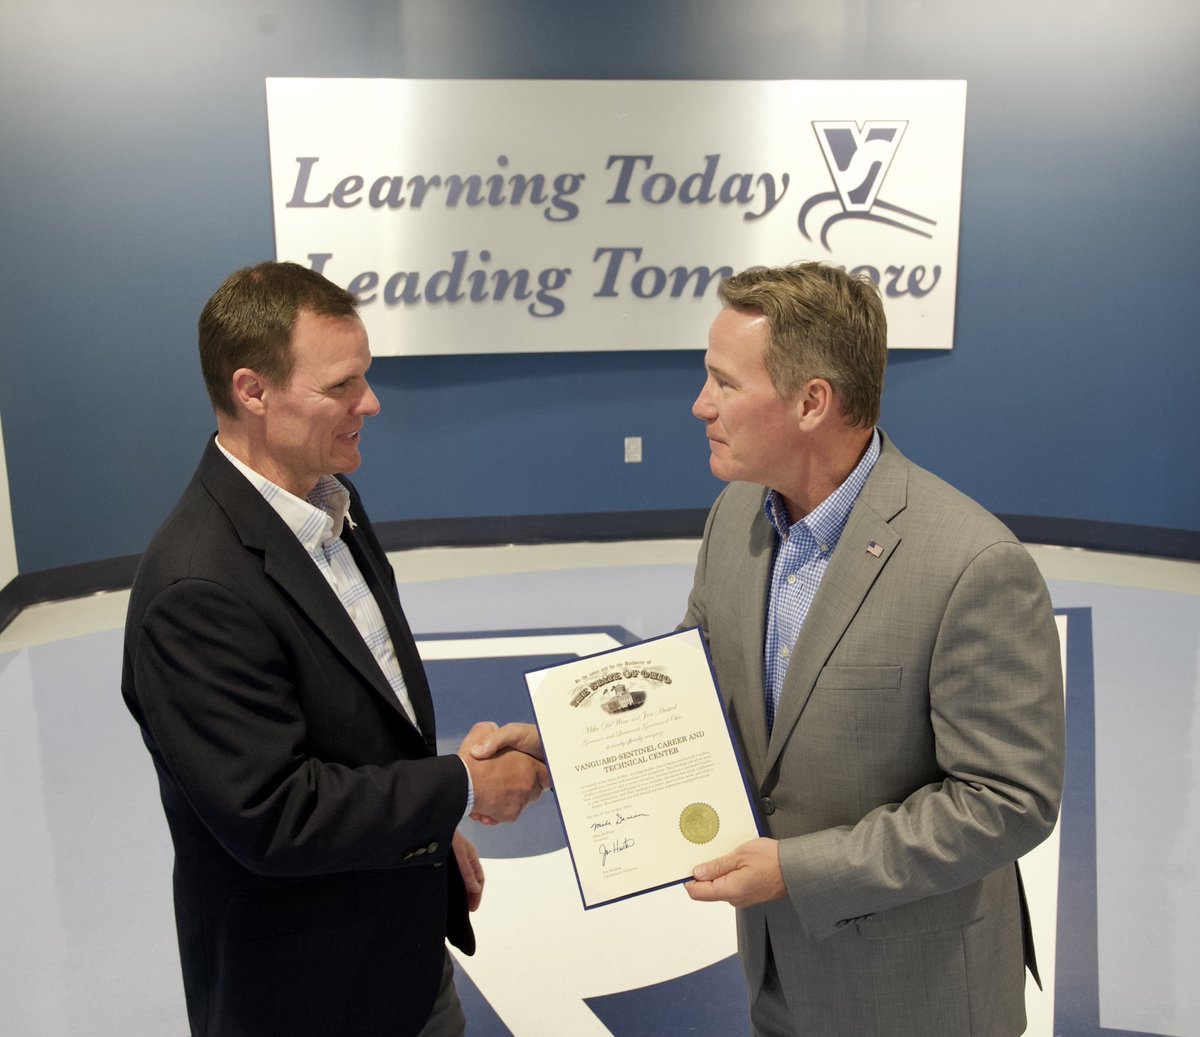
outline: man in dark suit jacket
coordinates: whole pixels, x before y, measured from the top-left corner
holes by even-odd
[[[371,353],[351,295],[298,264],[268,263],[233,274],[209,301],[200,320],[201,364],[219,425],[188,488],[146,552],[131,592],[121,690],[153,758],[175,850],[175,909],[188,1014],[194,1037],[376,1037],[463,1032],[445,940],[471,954],[475,943],[468,917],[483,891],[478,856],[455,828],[468,812],[512,821],[549,781],[542,763],[516,751],[476,760],[470,746],[496,725],[477,725],[454,756],[437,756],[432,700],[420,660],[398,599],[393,573],[353,486],[341,476],[358,468],[360,430],[379,405],[366,379]]]
[[[1027,551],[984,509],[904,458],[877,426],[886,358],[886,325],[875,286],[822,264],[747,270],[724,283],[706,354],[708,376],[693,411],[707,425],[712,472],[729,483],[709,515],[684,624],[707,634],[715,670],[760,803],[765,836],[697,868],[688,892],[697,900],[724,900],[737,907],[738,937],[756,1037],[1013,1037],[1025,1030],[1024,969],[1035,966],[1016,860],[1052,832],[1061,797],[1064,745],[1062,678],[1056,626],[1045,585]]]

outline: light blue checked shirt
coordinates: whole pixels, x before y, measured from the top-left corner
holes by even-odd
[[[790,526],[783,497],[772,489],[768,494],[763,506],[776,533],[776,540],[764,646],[767,728],[772,729],[791,655],[819,586],[855,503],[880,454],[880,435],[876,429],[863,457],[841,486],[805,517]]]

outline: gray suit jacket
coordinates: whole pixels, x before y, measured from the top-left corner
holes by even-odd
[[[763,643],[775,535],[763,512],[764,488],[737,482],[726,487],[710,512],[684,625],[698,625],[707,634],[716,673],[760,803],[765,833],[778,840],[787,898],[738,913],[739,944],[752,1000],[762,984],[769,939],[797,1032],[833,1037],[951,1037],[968,1034],[1007,1037],[1024,1031],[1024,965],[1033,963],[1016,860],[1049,835],[1057,819],[1063,777],[1064,709],[1058,636],[1045,584],[1029,555],[1004,526],[973,501],[905,459],[885,436],[881,456],[850,516],[795,647],[771,736],[765,725]]]

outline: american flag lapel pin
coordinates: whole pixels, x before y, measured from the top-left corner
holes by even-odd
[[[867,545],[866,552],[876,558],[879,558],[883,555],[884,547],[872,539]]]

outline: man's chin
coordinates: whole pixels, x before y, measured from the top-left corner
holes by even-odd
[[[723,463],[714,455],[710,455],[710,472],[718,479],[726,482],[733,481],[737,477],[730,471],[729,466]]]
[[[353,473],[361,466],[362,460],[361,455],[356,449],[352,454],[348,452],[339,456],[337,460],[336,467],[332,470],[337,474],[348,475]]]

